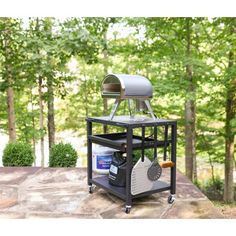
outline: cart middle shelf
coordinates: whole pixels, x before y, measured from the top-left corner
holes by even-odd
[[[89,135],[88,138],[89,139],[94,143],[105,146],[113,148],[121,151],[126,152],[127,144],[127,135],[126,131],[121,133],[99,134],[97,135]],[[132,148],[135,149],[142,149],[142,138],[141,136],[133,135],[132,140]],[[153,148],[154,146],[154,139],[150,138],[145,138],[144,144],[144,148]],[[157,147],[164,147],[166,144],[168,147],[171,142],[171,140],[165,140],[167,141],[159,140],[157,142]]]

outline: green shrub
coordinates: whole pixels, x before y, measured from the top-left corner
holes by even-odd
[[[223,198],[224,184],[224,180],[222,179],[218,176],[216,176],[214,180],[212,178],[206,181],[206,183],[201,186],[202,191],[206,194],[209,199],[214,200],[222,200]]]
[[[50,148],[49,163],[49,167],[74,167],[76,166],[77,158],[77,154],[76,150],[71,146],[73,145],[66,143],[68,144],[58,143],[60,144],[53,145],[51,149]]]
[[[198,180],[193,180],[193,184],[199,188],[200,190],[201,188],[201,182]]]
[[[34,157],[31,145],[27,143],[15,142],[16,143],[11,143],[7,144],[4,150],[2,159],[4,167],[5,166],[32,166],[32,165],[34,161]]]

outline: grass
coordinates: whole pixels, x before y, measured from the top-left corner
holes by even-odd
[[[236,201],[235,201],[231,203],[226,203],[222,201],[212,201],[215,207],[223,214],[225,218],[230,219],[235,219],[236,217]]]
[[[228,203],[221,201],[212,201],[214,205],[218,208],[236,208],[236,201],[232,202],[233,203]]]

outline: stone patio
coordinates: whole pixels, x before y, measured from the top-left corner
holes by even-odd
[[[110,218],[159,218],[170,219],[177,218],[181,219],[192,218],[223,218],[223,216],[213,205],[201,191],[196,187],[184,176],[180,173],[177,173],[177,198],[173,206],[167,203],[168,192],[157,193],[147,197],[135,200],[130,214],[124,214],[124,202],[118,198],[108,193],[101,189],[96,188],[93,194],[89,194],[87,185],[85,168],[39,168],[35,167],[23,168],[6,168],[0,168],[0,218]]]

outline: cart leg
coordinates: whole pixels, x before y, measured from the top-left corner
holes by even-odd
[[[171,166],[171,183],[170,196],[168,198],[168,203],[172,204],[175,200],[176,187],[176,148],[177,130],[177,125],[175,124],[171,126],[171,141],[172,139],[171,148],[171,161],[175,164],[172,168]]]
[[[89,186],[88,184],[88,189],[90,194],[92,194],[96,188],[96,186],[91,184]]]
[[[175,200],[175,194],[170,194],[167,201],[168,201],[169,204],[173,204]]]
[[[130,205],[126,205],[125,208],[125,213],[128,214],[129,214],[131,210],[131,206]]]
[[[88,121],[87,122],[87,181],[89,188],[89,193],[90,191],[90,186],[92,189],[92,181],[91,183],[92,177],[92,143],[89,137],[90,137],[91,134],[92,136],[92,122]]]
[[[88,185],[89,187],[89,193],[92,194],[93,192],[93,186],[92,185]]]
[[[127,162],[126,171],[126,202],[125,211],[127,214],[130,213],[131,208],[132,204],[131,187],[131,180],[132,162],[132,147],[133,129],[130,127],[128,127],[127,130],[127,157],[126,164]]]

